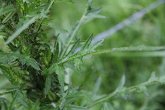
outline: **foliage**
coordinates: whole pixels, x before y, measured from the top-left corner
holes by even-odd
[[[135,109],[139,109],[139,105],[141,106],[140,110],[148,109],[153,110],[156,108],[161,109],[161,103],[164,103],[163,99],[154,97],[163,96],[164,89],[160,89],[165,83],[165,76],[163,75],[164,67],[164,60],[160,57],[164,57],[164,46],[156,45],[138,46],[135,44],[142,40],[137,38],[136,37],[132,45],[128,45],[124,40],[124,38],[115,38],[110,41],[111,49],[109,48],[108,39],[103,44],[103,40],[96,43],[92,43],[93,35],[90,27],[96,27],[95,25],[101,26],[99,23],[104,20],[104,22],[108,19],[101,15],[101,9],[94,6],[100,7],[100,1],[94,1],[90,0],[77,2],[74,0],[0,0],[0,83],[5,82],[0,85],[0,108],[3,110],[66,110],[109,110],[124,109],[128,110]],[[57,17],[62,16],[61,9],[67,15],[68,10],[62,9],[58,7],[60,4],[64,5],[83,5],[85,9],[81,16],[77,15],[71,21],[68,17],[63,21]],[[134,31],[145,22],[150,22],[145,20],[140,22],[138,26],[133,26],[127,37],[128,37],[130,41],[134,38],[128,36],[137,35]],[[150,58],[151,64],[148,64],[143,62],[136,64],[139,66],[132,66],[137,63],[130,60],[136,58]],[[63,26],[68,26],[65,24],[69,19],[70,22],[74,21],[79,17],[81,18],[71,26],[68,29],[58,24],[64,22]],[[150,20],[154,19],[158,26],[165,21],[162,20],[158,20],[151,15],[148,15]],[[164,15],[160,8],[157,16],[163,19]],[[118,34],[120,36],[126,36],[125,33],[129,30],[125,29]],[[152,41],[149,43],[160,44],[165,41],[160,38],[158,42]],[[106,9],[106,4],[112,4],[107,0],[103,0],[105,6],[102,10]],[[100,59],[106,59],[111,58],[111,64],[107,61],[104,62]],[[155,32],[161,36],[165,35],[164,31]],[[153,100],[158,103],[150,107],[149,108],[149,103],[154,103]],[[144,64],[141,71],[136,68]],[[152,72],[151,76],[144,72],[149,72],[148,69]],[[113,66],[119,66],[120,70],[116,70]],[[123,70],[126,64],[130,69]],[[113,74],[118,72],[125,72],[125,74]],[[72,10],[72,15],[78,10]],[[152,58],[157,58],[154,65],[154,62]],[[157,69],[146,68],[152,66]],[[109,65],[112,66],[112,70],[109,70]],[[158,27],[164,29],[164,25]],[[107,79],[110,75],[111,81]],[[136,74],[132,75],[130,73],[135,72]],[[116,11],[111,14],[118,13],[118,11]],[[121,14],[118,19],[123,17]],[[125,45],[129,47],[123,47],[122,45]],[[160,74],[156,74],[157,70]],[[56,15],[56,10],[59,11]],[[130,4],[129,0],[126,2]],[[84,24],[88,25],[86,28]],[[97,24],[94,23],[98,20]],[[118,43],[112,43],[118,41]],[[116,46],[118,48],[112,48]],[[105,12],[102,13],[104,16]],[[125,9],[124,11],[129,11]],[[105,28],[108,24],[106,26],[101,28]],[[126,100],[130,102],[125,102]]]

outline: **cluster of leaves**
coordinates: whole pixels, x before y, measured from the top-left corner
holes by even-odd
[[[100,50],[96,51],[96,48],[103,42],[92,43],[92,39],[93,35],[90,35],[87,40],[83,41],[78,37],[77,39],[78,32],[82,25],[96,18],[105,18],[99,14],[101,9],[94,8],[92,4],[92,0],[87,0],[87,6],[85,11],[79,21],[76,22],[72,29],[68,32],[65,40],[62,40],[61,35],[63,33],[52,33],[53,29],[49,26],[51,15],[51,9],[56,0],[1,0],[0,3],[0,74],[10,81],[9,87],[4,88],[0,93],[0,105],[1,109],[8,110],[18,109],[19,110],[25,109],[29,110],[52,110],[83,110],[99,108],[100,107],[104,110],[108,110],[112,107],[109,103],[105,103],[110,99],[116,96],[126,94],[134,92],[143,92],[147,94],[147,90],[148,86],[158,84],[164,84],[165,77],[158,77],[152,74],[148,81],[134,86],[128,87],[124,87],[125,81],[125,76],[122,77],[119,85],[115,91],[107,95],[100,95],[96,94],[100,86],[100,79],[96,82],[94,94],[91,92],[81,90],[78,88],[73,88],[71,83],[65,82],[66,68],[72,68],[71,64],[79,68],[79,64],[84,56],[89,55],[100,54],[105,53],[109,53],[113,56],[164,56],[164,47],[147,47],[125,48],[115,48],[111,50]],[[96,106],[100,104],[102,106]],[[68,0],[71,2],[73,0]]]
[[[50,46],[47,42],[41,40],[47,35],[43,32],[44,26],[43,28],[42,23],[46,17],[53,2],[49,1],[44,2],[39,0],[31,2],[25,1],[14,0],[12,1],[1,1],[1,27],[2,27],[1,31],[1,35],[6,42],[4,42],[0,53],[1,59],[0,63],[3,74],[8,78],[13,86],[13,88],[17,88],[22,91],[26,91],[27,97],[34,101],[38,100],[41,102],[47,103],[50,101],[58,100],[59,86],[59,82],[57,77],[55,73],[52,81],[50,81],[54,88],[51,88],[50,92],[45,92],[45,83],[48,75],[53,73],[46,73],[50,66],[57,58],[55,55],[55,51],[51,51]],[[54,97],[49,99],[50,95]],[[7,51],[3,47],[8,48]],[[4,11],[7,10],[7,12]]]
[[[82,17],[68,34],[68,38],[64,44],[59,41],[60,33],[57,35],[52,34],[51,36],[48,31],[44,31],[51,28],[46,24],[49,22],[50,10],[55,0],[49,0],[45,1],[41,0],[34,1],[26,0],[25,1],[19,0],[5,1],[7,0],[1,0],[0,7],[0,22],[1,20],[0,29],[1,42],[0,55],[0,68],[4,76],[9,80],[11,84],[11,88],[1,94],[11,93],[12,97],[11,104],[7,105],[6,101],[11,101],[2,97],[2,103],[3,101],[5,109],[8,105],[11,109],[16,107],[23,106],[22,104],[15,103],[23,97],[27,99],[27,103],[38,103],[35,105],[44,109],[46,105],[51,107],[53,107],[61,110],[67,105],[65,101],[68,96],[69,89],[65,90],[64,88],[66,85],[64,81],[64,63],[71,61],[78,58],[82,58],[85,54],[95,50],[96,46],[91,45],[91,37],[84,42],[80,42],[80,40],[75,40],[75,37],[78,31],[82,24],[99,16],[100,9],[93,9],[91,0],[88,1],[88,5],[86,10]]]

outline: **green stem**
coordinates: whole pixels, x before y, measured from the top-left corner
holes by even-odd
[[[55,0],[51,0],[50,4],[49,4],[47,9],[46,12],[48,13],[53,4]]]
[[[64,57],[69,47],[69,46],[74,38],[77,32],[81,26],[84,22],[87,14],[88,12],[86,9],[85,13],[84,13],[79,21],[72,30],[70,34],[69,34],[67,38],[69,38],[69,39],[65,47],[66,47],[62,53],[61,56],[62,59]]]
[[[101,98],[94,101],[95,102],[91,104],[86,107],[87,108],[89,109],[90,108],[100,103],[102,103],[110,99],[118,93],[119,92],[114,91],[114,92]]]
[[[155,79],[150,79],[147,81],[143,83],[129,87],[125,88],[127,87],[123,87],[121,90],[117,91],[116,90],[112,93],[108,95],[107,95],[95,100],[95,101],[87,106],[88,109],[91,108],[96,105],[104,102],[110,99],[118,94],[128,92],[138,92],[136,91],[143,89],[141,88],[145,88],[151,85],[158,84],[164,84],[165,82],[164,81],[165,77],[164,76],[162,77],[158,78],[160,77],[155,77]]]
[[[116,48],[104,50],[98,50],[94,52],[88,52],[81,54],[74,55],[64,59],[57,63],[59,64],[63,64],[69,61],[71,61],[75,59],[83,57],[89,55],[95,55],[99,54],[110,53],[111,56],[120,57],[164,57],[165,55],[165,51],[161,51],[164,50],[165,50],[165,47],[161,46],[163,47],[159,46],[161,47],[128,47]]]

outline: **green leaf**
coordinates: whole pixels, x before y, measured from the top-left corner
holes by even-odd
[[[26,29],[38,19],[41,17],[37,15],[33,17],[26,22],[20,27],[7,39],[6,44],[9,44],[10,43],[16,38]]]
[[[13,62],[17,59],[18,59],[18,56],[14,53],[8,53],[0,52],[0,64],[9,64]]]
[[[70,54],[74,54],[74,53],[80,42],[80,40],[77,40],[74,44],[69,47],[71,48],[68,48],[68,49],[65,56],[70,56]]]
[[[118,92],[122,90],[124,86],[126,80],[125,75],[123,75],[118,86],[115,91],[116,92]]]
[[[0,69],[1,68],[3,73],[11,83],[11,84],[20,86],[20,85],[24,84],[24,77],[27,77],[24,75],[26,75],[24,71],[20,70],[20,68],[16,67],[4,66],[0,65]]]
[[[38,62],[34,59],[29,57],[30,56],[19,55],[19,59],[22,64],[24,65],[25,64],[32,67],[37,70],[41,70],[40,69]]]
[[[31,58],[28,56],[21,55],[21,54],[17,52],[13,53],[8,53],[0,52],[0,64],[11,64],[12,63],[18,59],[21,63],[23,66],[25,64],[32,67],[37,70],[41,70],[40,69],[39,65],[35,59]]]
[[[8,13],[2,21],[3,24],[8,22],[13,16],[15,13],[16,12],[12,12]]]
[[[48,75],[46,78],[45,86],[44,90],[44,94],[47,95],[49,92],[51,88],[52,79],[52,75]]]
[[[56,64],[55,66],[56,74],[57,74],[60,85],[60,88],[62,94],[64,91],[64,69],[60,66]]]
[[[91,50],[95,50],[97,47],[101,46],[104,40],[100,40],[100,41],[94,44],[93,45],[91,41],[91,48],[90,46]]]
[[[0,35],[0,51],[9,52],[9,47],[5,44],[4,37],[3,35]]]
[[[5,7],[0,7],[0,17],[11,12],[14,12],[15,11],[15,7],[14,9],[13,5],[9,5]]]
[[[105,16],[98,14],[102,11],[101,10],[100,8],[95,9],[91,8],[93,9],[88,10],[86,17],[86,19],[84,23],[86,23],[96,18],[103,18],[101,19],[106,18]]]
[[[64,71],[63,67],[62,67],[57,64],[53,64],[48,70],[45,70],[44,74],[45,72],[45,75],[57,74],[58,80],[60,84],[60,89],[63,94],[64,90]],[[48,79],[49,79],[49,78],[48,77]]]
[[[84,49],[88,48],[88,50],[91,43],[93,35],[92,33],[85,42],[84,46],[83,44],[83,49]]]

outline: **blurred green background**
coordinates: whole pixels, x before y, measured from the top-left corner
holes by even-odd
[[[108,54],[103,54],[85,58],[80,68],[76,71],[72,71],[72,82],[73,86],[89,91],[95,91],[96,87],[95,85],[100,81],[100,85],[98,89],[98,94],[107,94],[113,91],[117,86],[122,75],[125,74],[126,76],[126,86],[130,86],[138,84],[146,81],[154,71],[158,75],[163,75],[165,68],[165,58],[153,57],[113,57]],[[144,17],[131,25],[114,34],[111,38],[107,38],[99,49],[101,50],[108,49],[116,47],[147,46],[163,46],[165,42],[165,5],[162,5],[145,15]],[[81,39],[85,39],[90,36],[91,32],[95,35],[108,29],[125,19],[134,13],[146,7],[150,4],[156,0],[94,0],[93,7],[98,7],[102,9],[101,15],[107,17],[103,19],[96,19],[88,23],[81,28],[77,37],[81,37]],[[118,110],[144,110],[164,110],[163,104],[164,100],[161,94],[155,97],[153,96],[161,91],[163,87],[152,86],[149,90],[148,96],[144,94],[129,94],[128,96],[115,98],[108,103],[104,104],[110,109]],[[57,2],[55,6],[54,11],[55,18],[54,23],[56,27],[56,31],[68,32],[73,25],[81,16],[84,9],[84,5],[86,5],[86,0],[72,0],[72,2],[63,2]],[[147,100],[148,102],[145,108],[144,106]],[[96,108],[99,110],[104,108],[100,108]]]

